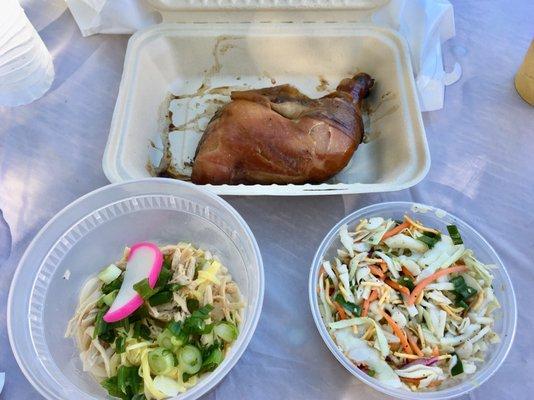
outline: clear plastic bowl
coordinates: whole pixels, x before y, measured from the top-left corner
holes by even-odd
[[[517,314],[515,294],[510,279],[502,262],[490,244],[472,228],[460,219],[442,210],[432,207],[409,202],[389,202],[369,206],[354,212],[347,216],[334,226],[322,242],[314,258],[309,278],[309,298],[311,309],[315,323],[323,339],[332,353],[345,368],[359,379],[375,389],[391,396],[403,399],[447,399],[462,395],[479,386],[491,376],[502,364],[510,349],[515,335]],[[346,223],[351,229],[363,218],[379,217],[398,219],[402,219],[405,212],[414,215],[426,225],[446,231],[446,225],[455,224],[458,228],[467,247],[473,250],[478,259],[487,264],[494,264],[498,267],[493,271],[495,294],[501,304],[501,308],[495,312],[496,320],[494,330],[501,336],[501,342],[497,344],[487,353],[485,363],[477,365],[476,374],[468,375],[451,386],[439,390],[424,392],[412,392],[408,390],[392,388],[369,376],[358,368],[342,353],[329,334],[321,317],[318,306],[318,299],[316,290],[319,269],[323,260],[331,260],[337,255],[336,250],[342,247],[338,234],[341,226]]]
[[[63,338],[67,324],[74,312],[82,284],[104,266],[119,258],[125,245],[148,239],[160,244],[189,241],[218,255],[227,267],[241,290],[246,302],[240,333],[229,354],[216,370],[202,378],[197,385],[175,399],[191,399],[199,397],[215,386],[233,367],[246,348],[254,332],[261,312],[264,289],[264,277],[262,259],[255,238],[246,223],[227,202],[199,187],[175,180],[152,178],[107,186],[90,193],[72,203],[53,218],[38,234],[27,249],[18,266],[9,292],[7,321],[10,342],[17,361],[23,372],[35,388],[48,399],[65,399],[90,400],[110,398],[89,373],[83,372],[74,339]],[[64,278],[65,271],[70,271],[69,279]]]

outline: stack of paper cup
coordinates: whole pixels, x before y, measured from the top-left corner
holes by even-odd
[[[16,106],[30,103],[43,95],[50,87],[54,78],[54,69],[51,56],[37,32],[28,19],[17,0],[0,0],[0,106]]]

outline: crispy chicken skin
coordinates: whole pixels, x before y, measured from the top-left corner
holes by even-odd
[[[256,90],[231,92],[231,101],[216,113],[208,125],[197,147],[192,172],[192,182],[199,184],[287,184],[318,183],[329,179],[345,167],[362,140],[364,131],[361,113],[361,105],[375,81],[366,73],[359,73],[353,77],[342,80],[335,91],[319,99],[310,99],[289,84]]]

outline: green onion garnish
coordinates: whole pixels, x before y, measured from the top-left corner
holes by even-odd
[[[159,288],[163,288],[168,282],[172,276],[172,273],[170,269],[163,267],[162,267],[156,283],[156,287]]]
[[[435,244],[441,240],[440,234],[436,234],[432,232],[425,232],[425,233],[417,237],[416,239],[426,244],[429,248],[429,249],[433,248]]]
[[[361,308],[360,306],[350,302],[347,302],[339,292],[334,298],[334,300],[338,303],[344,308],[350,312],[356,317],[360,317],[361,313]]]
[[[109,326],[108,325],[103,319],[103,317],[107,311],[109,307],[104,307],[100,309],[99,310],[96,316],[95,321],[93,334],[93,338],[96,338],[101,336],[102,334],[106,332]]]
[[[136,338],[141,338],[146,340],[150,340],[151,338],[150,333],[150,329],[139,321],[138,321],[134,323],[133,333],[133,337]]]
[[[111,292],[102,296],[98,301],[97,303],[97,307],[101,307],[103,305],[111,306],[113,302],[117,295],[118,291],[119,290],[115,290]]]
[[[138,393],[140,388],[141,378],[138,373],[138,367],[132,366],[133,367],[120,366],[117,371],[117,386],[120,391],[129,398]]]
[[[149,299],[149,304],[152,306],[157,306],[163,304],[168,303],[172,300],[173,296],[173,293],[169,291],[162,291],[152,295]]]
[[[454,245],[464,244],[461,236],[456,225],[447,225],[447,229],[452,240]]]
[[[199,309],[200,305],[199,301],[196,299],[192,298],[188,298],[186,301],[186,304],[188,309],[190,313],[192,313]]]
[[[170,291],[175,292],[185,287],[185,285],[177,284],[169,284],[165,286],[165,290],[166,290]]]
[[[456,297],[456,305],[464,308],[468,308],[468,305],[466,301],[477,293],[476,289],[473,288],[467,285],[463,277],[461,276],[457,276],[449,280],[453,284],[455,289],[454,290]]]
[[[118,384],[118,380],[117,376],[113,376],[113,377],[101,381],[101,386],[105,389],[106,389],[109,395],[113,397],[117,397],[123,399],[125,398],[125,394],[119,389]]]
[[[235,341],[238,335],[238,330],[236,326],[232,323],[225,321],[219,323],[213,328],[215,335],[227,342],[231,342]]]
[[[119,268],[114,264],[110,264],[110,265],[103,269],[97,276],[104,284],[109,284],[119,277],[122,273],[122,270]]]
[[[122,275],[108,284],[104,284],[101,289],[102,293],[104,294],[108,294],[116,290],[119,290],[122,284],[123,280],[123,276]]]
[[[224,356],[221,350],[218,345],[213,345],[208,349],[204,351],[206,353],[205,358],[203,355],[203,360],[201,368],[199,372],[209,372],[214,370],[223,360]]]
[[[157,375],[165,374],[171,370],[174,366],[174,357],[172,352],[164,348],[158,348],[153,350],[148,353],[148,359],[149,365],[151,372]]]
[[[464,372],[463,365],[460,358],[457,354],[458,353],[453,352],[452,355],[455,355],[457,359],[457,361],[453,368],[451,370],[451,375],[454,376],[461,374]]]
[[[125,352],[126,342],[126,337],[122,336],[117,336],[116,340],[115,341],[115,350],[117,354],[120,354]]]
[[[151,288],[149,283],[148,278],[144,278],[144,279],[140,281],[133,285],[134,290],[145,300],[149,298],[153,295],[154,295],[156,291],[155,290]]]
[[[178,362],[181,370],[189,374],[194,374],[198,373],[202,365],[202,358],[200,350],[196,347],[192,345],[186,345],[179,351],[178,356]]]

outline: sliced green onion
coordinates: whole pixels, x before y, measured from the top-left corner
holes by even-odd
[[[235,341],[238,335],[238,331],[237,327],[233,324],[227,321],[218,323],[214,328],[213,327],[215,335],[227,342],[231,342]]]
[[[168,268],[162,267],[156,283],[156,287],[159,288],[163,288],[168,282],[172,276],[172,272]]]
[[[441,240],[440,234],[436,234],[432,232],[425,232],[425,233],[417,237],[416,239],[426,244],[429,248],[429,249],[433,248],[435,244]]]
[[[153,350],[148,353],[148,360],[150,369],[152,373],[156,375],[165,374],[171,370],[174,366],[174,357],[172,352],[167,349],[163,348],[158,348]]]
[[[124,398],[125,394],[119,389],[118,384],[118,380],[117,376],[114,376],[101,381],[101,386],[105,389],[106,389],[109,395],[113,397]]]
[[[213,324],[206,324],[205,320],[209,318],[209,313],[214,307],[208,304],[204,306],[193,312],[190,316],[185,319],[181,328],[188,334],[197,334],[199,335],[211,332],[213,328]]]
[[[167,325],[166,331],[170,332],[173,337],[171,341],[171,345],[173,348],[177,347],[181,347],[186,344],[187,344],[189,335],[183,330],[180,322],[172,321]]]
[[[200,372],[209,372],[214,370],[223,360],[224,356],[221,350],[218,346],[214,346],[208,354],[203,360],[202,365]]]
[[[114,342],[116,337],[116,333],[115,330],[111,329],[110,325],[108,325],[108,329],[99,335],[99,339],[109,344],[113,343]]]
[[[114,264],[110,264],[110,265],[102,270],[97,276],[100,280],[106,284],[109,284],[120,276],[122,272],[123,271]]]
[[[157,306],[163,304],[168,303],[172,300],[173,296],[172,292],[168,291],[162,291],[155,294],[149,298],[149,304],[152,306]]]
[[[110,324],[112,328],[116,329],[120,328],[124,328],[124,329],[127,333],[130,329],[130,319],[131,318],[127,317],[123,319],[114,323]]]
[[[103,316],[104,316],[108,309],[108,307],[100,308],[95,318],[94,329],[93,334],[93,338],[96,338],[100,336],[107,331],[108,327],[109,327],[107,323],[103,320]]]
[[[411,292],[413,290],[415,286],[413,280],[407,277],[400,277],[397,281],[397,283],[408,288]]]
[[[168,270],[171,270],[172,266],[172,260],[170,259],[164,259],[163,263],[162,268],[164,268]]]
[[[146,340],[150,340],[151,338],[150,333],[150,329],[139,321],[138,321],[134,323],[133,336],[135,338],[141,338]]]
[[[178,291],[184,287],[185,287],[185,285],[177,284],[167,284],[164,289],[165,290],[171,291],[174,292]]]
[[[203,318],[195,317],[190,316],[184,320],[183,326],[183,330],[188,333],[191,334],[201,334],[206,333],[208,332],[204,332],[206,328],[206,324]]]
[[[376,373],[376,371],[372,369],[368,369],[367,372],[367,373],[370,377],[374,377]]]
[[[119,290],[115,290],[111,292],[102,296],[98,301],[97,304],[97,306],[108,305],[106,306],[111,306],[117,295],[118,291]]]
[[[138,367],[133,366],[129,367],[123,365],[118,368],[117,373],[117,386],[120,391],[128,398],[134,397],[132,396],[138,393],[140,388],[141,378],[138,373]]]
[[[131,323],[133,323],[147,317],[149,315],[147,307],[144,305],[143,305],[132,314],[130,315],[129,319]]]
[[[209,311],[210,313],[213,309],[213,306],[209,304],[206,305],[193,312],[192,316],[201,317],[199,318],[207,319],[209,316]]]
[[[334,298],[334,300],[338,303],[344,308],[350,312],[356,317],[360,317],[361,313],[361,308],[360,306],[350,302],[347,302],[339,292]]]
[[[140,281],[133,285],[134,290],[145,300],[149,298],[157,292],[152,288],[151,288],[149,283],[148,278],[144,278],[144,279]]]
[[[466,308],[468,308],[466,301],[477,293],[477,290],[467,285],[463,277],[461,276],[457,276],[449,280],[453,284],[455,289],[454,290],[456,297],[457,305]]]
[[[452,240],[454,245],[458,245],[463,244],[463,241],[458,229],[456,226],[457,225],[447,225],[447,229]]]
[[[178,349],[187,343],[188,335],[184,333],[185,334],[179,337],[174,335],[167,328],[163,332],[158,335],[157,341],[158,345],[174,352],[178,351]]]
[[[193,298],[190,298],[186,300],[186,304],[188,309],[190,313],[192,313],[198,310],[200,306],[200,304],[198,300]]]
[[[103,294],[107,294],[120,289],[121,286],[123,281],[123,276],[119,276],[118,278],[108,284],[104,284],[101,289],[101,290]]]
[[[186,345],[179,351],[178,356],[178,360],[181,370],[189,374],[196,374],[200,369],[202,365],[202,358],[200,350],[196,347],[192,345]]]
[[[460,358],[455,351],[454,353],[453,351],[452,355],[455,355],[457,359],[457,361],[453,368],[451,370],[451,375],[454,376],[461,374],[464,372],[463,365]]]
[[[116,340],[115,341],[115,352],[118,354],[124,353],[125,352],[126,342],[126,337],[122,336],[117,336]]]

